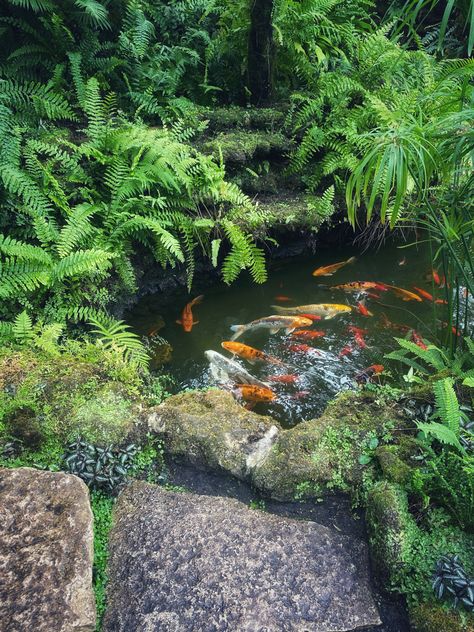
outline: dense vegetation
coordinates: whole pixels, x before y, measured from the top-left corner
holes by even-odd
[[[4,0],[0,9],[0,340],[14,350],[93,365],[104,363],[108,376],[152,401],[161,402],[162,384],[147,371],[149,357],[142,341],[122,322],[111,317],[126,297],[138,293],[146,265],[176,268],[190,291],[195,278],[196,266],[205,261],[229,284],[247,269],[257,284],[266,281],[265,242],[274,243],[276,225],[312,231],[343,213],[354,227],[369,225],[366,235],[386,235],[392,227],[429,241],[435,266],[442,270],[449,317],[434,343],[425,348],[403,338],[389,359],[408,365],[405,388],[415,385],[431,407],[429,414],[415,413],[412,434],[417,432],[418,466],[400,484],[399,494],[411,502],[420,523],[435,525],[442,511],[443,528],[474,532],[474,346],[469,315],[474,294],[474,5],[472,0]],[[161,459],[161,448],[118,445],[105,448],[94,434],[78,437],[73,430],[19,457],[22,447],[8,436],[8,427],[0,420],[1,462],[10,466],[22,463],[70,470],[82,475],[93,491],[93,504],[101,531],[97,537],[99,608],[104,608],[105,531],[109,528],[112,501],[104,495],[116,491],[128,473],[154,478],[149,463]],[[270,160],[258,158],[281,152],[274,180],[305,198],[305,211],[282,216],[255,204],[253,192],[264,191],[272,177]],[[410,562],[411,573],[399,574],[392,587],[414,599],[425,597],[429,579],[415,568],[432,553],[436,536],[429,536],[429,555],[419,547]],[[440,558],[435,593],[443,598],[443,586],[456,571],[462,577],[463,594],[454,603],[467,612],[474,609],[474,588],[458,559]],[[56,419],[36,392],[26,389],[14,408]],[[13,412],[6,393],[0,408],[5,419]],[[249,159],[242,170],[235,147]],[[84,464],[88,458],[101,466],[89,471]],[[82,412],[88,391],[77,395]]]

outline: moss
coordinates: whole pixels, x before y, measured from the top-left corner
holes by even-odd
[[[0,438],[17,437],[31,450],[42,454],[45,444],[58,442],[63,445],[80,435],[93,443],[120,443],[135,429],[139,415],[139,386],[143,385],[135,369],[126,367],[110,354],[96,348],[91,350],[92,345],[81,345],[81,354],[69,350],[55,358],[31,351],[17,352],[5,351],[0,354],[0,382],[4,387],[0,393]]]
[[[93,587],[96,601],[97,619],[96,631],[100,631],[106,604],[107,566],[108,556],[108,542],[110,530],[112,526],[112,514],[114,503],[114,499],[93,491],[90,496],[94,522],[93,526],[94,530],[94,554],[93,577]]]
[[[201,118],[208,121],[209,130],[226,130],[233,128],[273,129],[282,127],[286,114],[283,109],[269,108],[254,108],[246,107],[231,106],[225,107],[202,108],[200,114]]]
[[[371,439],[385,434],[387,428],[392,426],[397,415],[393,406],[376,404],[373,396],[348,391],[329,403],[323,414],[317,419],[301,423],[291,429],[280,434],[277,442],[264,462],[254,476],[254,484],[267,494],[279,499],[290,499],[297,495],[301,496],[301,486],[303,482],[312,497],[311,490],[316,490],[319,496],[322,490],[331,491],[348,491],[360,483],[366,470],[359,463],[359,457],[366,451]]]
[[[451,524],[447,514],[440,509],[433,509],[428,511],[421,522],[416,522],[410,511],[407,494],[401,486],[384,481],[380,481],[373,486],[367,496],[367,526],[374,571],[379,582],[385,589],[405,595],[411,604],[432,599],[431,577],[436,563],[443,554],[458,555],[465,566],[468,573],[472,573],[474,564],[474,537]]]
[[[379,446],[376,451],[376,456],[380,465],[384,478],[391,482],[401,484],[408,484],[412,476],[412,468],[399,457],[400,449],[398,445],[387,445],[385,446]]]
[[[291,148],[291,141],[281,133],[277,132],[269,132],[259,131],[249,132],[241,130],[229,132],[221,132],[214,139],[205,141],[200,148],[204,153],[211,154],[217,158],[221,156],[225,162],[244,164],[256,157],[264,157],[274,154],[284,155]]]
[[[447,609],[441,605],[436,603],[429,602],[412,606],[409,611],[411,624],[414,632],[474,632],[474,617],[460,613],[451,609]]]

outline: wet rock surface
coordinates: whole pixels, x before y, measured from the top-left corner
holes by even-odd
[[[251,477],[252,473],[265,459],[281,431],[279,424],[270,417],[262,416],[246,410],[235,401],[231,394],[220,390],[211,389],[207,391],[185,392],[171,397],[162,404],[148,412],[146,421],[149,429],[163,438],[168,452],[173,455],[184,456],[192,463],[223,469],[241,479]]]
[[[320,632],[349,631],[380,623],[379,615],[370,590],[367,549],[364,541],[338,534],[315,522],[295,520],[251,509],[234,499],[170,492],[153,485],[137,482],[126,488],[118,500],[110,543],[108,606],[104,622],[104,632],[155,631],[249,631],[312,630]]]
[[[4,632],[92,632],[95,628],[95,605],[92,587],[93,539],[92,518],[87,487],[79,478],[68,474],[40,471],[29,468],[0,469],[0,629]]]

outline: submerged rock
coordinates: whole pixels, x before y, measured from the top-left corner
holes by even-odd
[[[160,435],[164,440],[167,451],[173,455],[184,457],[192,463],[215,468],[221,468],[242,479],[252,476],[253,471],[264,461],[281,431],[279,424],[270,417],[261,416],[245,409],[235,401],[232,394],[216,389],[205,391],[185,392],[168,398],[164,403],[147,413],[147,423],[150,430]]]
[[[231,630],[237,632],[264,630],[268,632],[315,630],[319,632],[352,631],[364,626],[381,624],[370,589],[366,546],[362,541],[337,534],[314,522],[294,520],[254,510],[233,499],[168,492],[157,486],[137,482],[127,488],[118,499],[110,542],[108,605],[104,622],[104,632],[204,631]]]
[[[29,468],[14,469],[0,469],[0,626],[2,632],[92,632],[95,628],[95,605],[92,587],[93,538],[93,524],[87,487],[79,478],[68,474],[40,471]]]

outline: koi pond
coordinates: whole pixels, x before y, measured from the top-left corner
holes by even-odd
[[[423,346],[423,339],[434,340],[441,323],[447,319],[442,282],[433,280],[428,250],[422,247],[401,248],[393,246],[374,252],[358,253],[355,249],[325,250],[305,258],[273,261],[266,284],[257,285],[247,278],[240,279],[230,287],[221,285],[208,288],[201,302],[191,306],[195,324],[188,333],[176,321],[182,319],[183,308],[198,294],[150,295],[141,300],[127,318],[137,332],[148,336],[159,335],[173,346],[172,360],[165,368],[174,378],[173,392],[215,386],[229,390],[247,406],[254,406],[255,411],[270,414],[287,427],[320,414],[327,402],[339,392],[369,380],[376,382],[383,367],[384,375],[397,369],[384,355],[398,347],[393,337],[405,337]],[[232,327],[276,314],[282,308],[291,315],[293,307],[332,303],[353,309],[337,311],[333,318],[316,320],[288,334],[283,327],[277,333],[261,328],[244,330],[236,341],[270,355],[270,360],[251,363],[221,347],[221,343],[233,339]],[[243,400],[244,392],[236,383],[240,378],[226,378],[226,371],[215,371],[204,353],[213,350],[230,359],[267,386],[274,394],[272,401],[255,403]],[[342,266],[330,276],[312,276],[315,269],[344,261],[355,256],[357,261]],[[354,282],[361,282],[365,287],[333,288]],[[155,334],[162,316],[165,323]]]

